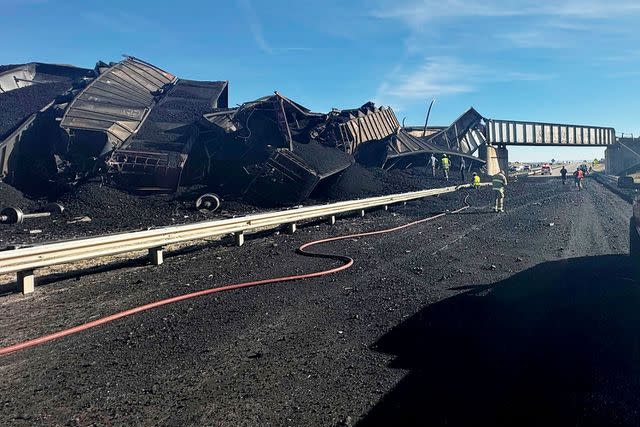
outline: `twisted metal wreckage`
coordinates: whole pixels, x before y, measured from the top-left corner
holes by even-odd
[[[484,142],[484,118],[472,108],[447,128],[403,128],[391,108],[379,107],[369,102],[355,109],[316,113],[277,93],[232,108],[228,107],[228,81],[197,81],[181,79],[135,57],[126,57],[121,62],[106,64],[100,61],[93,70],[67,66],[36,64],[0,68],[0,107],[29,90],[38,91],[38,100],[0,128],[0,179],[27,192],[70,186],[96,176],[101,176],[109,183],[131,191],[173,193],[181,186],[206,184],[222,195],[241,195],[252,202],[270,205],[296,203],[305,199],[324,182],[336,177],[355,162],[386,169],[425,165],[431,153],[451,155],[455,165],[463,156],[470,167],[479,168],[485,161],[473,155]]]

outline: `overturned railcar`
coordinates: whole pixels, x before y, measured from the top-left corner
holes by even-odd
[[[60,139],[60,129],[57,122],[62,110],[58,105],[63,104],[89,80],[95,75],[92,70],[64,65],[32,63],[0,67],[0,179],[27,192],[40,192],[46,190],[51,177],[56,175],[58,168],[56,157]]]
[[[93,70],[45,64],[29,64],[0,68],[0,178],[28,192],[50,190],[52,186],[64,187],[98,176],[111,185],[139,193],[173,193],[183,186],[206,184],[221,195],[244,198],[252,203],[271,206],[299,203],[326,188],[356,161],[368,166],[389,169],[424,164],[431,153],[447,154],[481,163],[473,154],[480,142],[482,117],[471,109],[450,126],[421,137],[401,126],[392,109],[366,103],[359,108],[316,113],[276,92],[233,108],[228,107],[228,81],[198,81],[181,79],[154,65],[133,57],[126,57],[117,63],[98,62]],[[25,104],[24,97],[37,101]]]

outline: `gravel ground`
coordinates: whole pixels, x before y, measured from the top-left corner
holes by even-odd
[[[253,278],[311,271],[331,265],[327,260],[299,257],[293,250],[307,240],[398,225],[446,209],[459,207],[468,193],[471,209],[392,234],[350,240],[326,245],[328,250],[355,258],[354,267],[334,276],[222,293],[168,306],[1,358],[0,423],[15,425],[161,424],[166,425],[500,425],[637,425],[639,421],[638,343],[640,339],[640,289],[629,277],[627,228],[631,205],[590,179],[582,193],[560,185],[558,180],[541,178],[516,181],[509,187],[505,215],[487,211],[491,190],[465,191],[369,214],[364,219],[342,219],[334,226],[312,223],[293,235],[269,234],[250,240],[241,249],[217,243],[171,255],[160,268],[133,262],[101,272],[81,272],[38,287],[32,296],[6,295],[0,298],[0,345],[7,345],[153,300]]]

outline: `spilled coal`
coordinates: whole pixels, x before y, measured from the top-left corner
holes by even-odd
[[[66,82],[37,84],[0,94],[0,140],[4,139],[31,115],[38,111],[54,100],[56,97],[71,88],[71,81]]]
[[[17,225],[0,225],[0,248],[15,245],[135,230],[250,214],[264,210],[238,199],[223,199],[220,210],[212,213],[200,212],[194,208],[194,199],[208,191],[205,186],[184,187],[178,194],[143,196],[135,195],[95,182],[88,182],[72,189],[55,200],[66,208],[62,216],[40,219],[31,219]],[[447,181],[440,176],[432,178],[426,168],[385,171],[353,164],[343,172],[330,177],[314,193],[305,205],[328,203],[333,201],[376,196],[460,184],[454,179]],[[42,209],[50,200],[28,198],[13,187],[0,182],[0,209],[9,206],[18,207],[26,213]]]

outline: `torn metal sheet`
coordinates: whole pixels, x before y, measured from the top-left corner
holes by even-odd
[[[484,132],[484,118],[474,108],[470,108],[444,130],[435,134],[428,138],[429,142],[443,148],[452,150],[467,154],[472,154],[477,150],[479,146],[485,143]]]
[[[448,126],[429,126],[425,132],[424,126],[406,126],[402,129],[412,135],[420,138],[429,137],[446,129]]]
[[[156,97],[161,94],[165,86],[176,82],[176,77],[148,63],[132,57],[131,56],[107,69],[88,85],[69,105],[59,125],[69,133],[72,144],[90,144],[87,151],[91,151],[93,155],[101,155],[115,148],[119,148],[140,126],[156,101]],[[90,134],[76,139],[75,135]]]
[[[0,94],[38,84],[70,82],[85,77],[92,76],[92,70],[77,67],[69,65],[52,64],[38,63],[37,62],[4,67],[0,67]]]
[[[361,146],[355,155],[358,162],[370,166],[381,167],[385,169],[391,169],[395,167],[405,166],[409,164],[420,165],[425,165],[429,156],[433,153],[439,155],[446,154],[452,158],[456,158],[464,157],[471,165],[478,161],[478,167],[485,162],[475,157],[458,151],[443,149],[429,142],[424,138],[417,137],[408,132],[403,129],[399,129],[398,131],[379,141],[371,142]]]
[[[400,125],[392,109],[385,107],[378,107],[369,102],[358,109],[352,110],[337,110],[328,114],[326,122],[317,128],[311,136],[328,145],[336,147],[348,153],[353,154],[361,144],[382,139],[395,132]]]
[[[216,190],[222,193],[241,186],[244,197],[256,203],[274,205],[300,202],[312,192],[321,181],[341,172],[353,164],[353,158],[347,153],[325,145],[313,139],[318,126],[326,122],[327,115],[313,112],[276,92],[276,94],[245,103],[236,109],[223,109],[204,115],[201,133],[207,153],[211,157],[210,178],[217,185]]]
[[[263,165],[256,172],[244,192],[244,198],[258,205],[282,205],[298,203],[306,199],[313,191],[321,179],[315,171],[304,160],[288,149],[279,148],[275,150]]]

